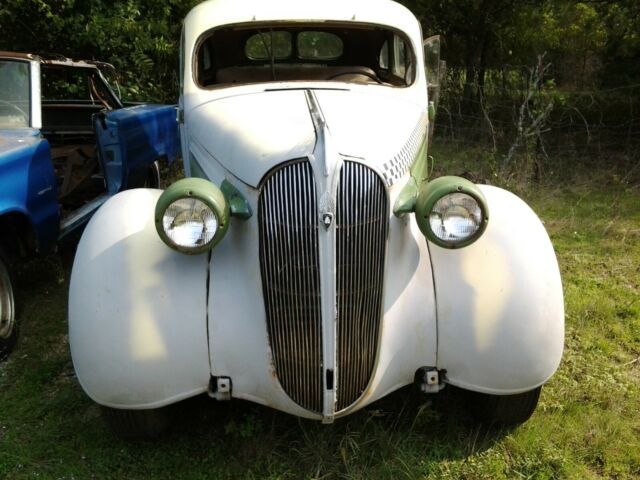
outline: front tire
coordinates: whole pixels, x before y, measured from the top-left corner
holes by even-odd
[[[542,386],[530,391],[513,395],[492,395],[468,391],[466,400],[469,409],[474,418],[481,423],[490,425],[495,424],[510,426],[521,424],[530,418],[534,411],[538,402]]]
[[[16,311],[15,295],[14,285],[7,261],[0,250],[0,361],[6,359],[15,346],[18,335],[18,321]]]
[[[102,416],[106,422],[116,435],[124,439],[150,439],[157,438],[168,430],[173,423],[174,413],[174,408],[171,406],[157,409],[139,410],[131,410],[115,409],[107,407],[102,407]]]

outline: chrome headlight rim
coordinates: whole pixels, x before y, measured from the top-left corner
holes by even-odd
[[[447,176],[438,178],[423,185],[419,193],[415,211],[419,228],[429,241],[443,248],[452,249],[458,249],[471,245],[480,238],[486,229],[489,219],[489,212],[486,200],[478,186],[461,177]],[[430,218],[436,204],[446,197],[457,194],[462,194],[472,198],[477,204],[480,210],[480,216],[477,230],[468,237],[458,240],[449,239],[445,240],[440,237],[432,230]]]
[[[189,255],[196,255],[208,252],[216,246],[224,237],[229,226],[230,208],[221,190],[215,185],[207,180],[196,178],[188,178],[177,181],[164,191],[158,200],[155,211],[155,223],[158,234],[165,244],[176,251]],[[200,202],[213,213],[217,221],[217,229],[211,240],[207,243],[191,247],[176,244],[169,236],[165,230],[164,221],[165,214],[170,207],[181,200],[196,200]]]

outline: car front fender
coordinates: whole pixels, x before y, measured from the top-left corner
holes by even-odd
[[[553,247],[542,223],[533,211],[517,196],[496,187],[480,186],[489,206],[490,220],[484,234],[472,245],[456,250],[448,250],[429,243],[434,275],[437,307],[438,339],[438,368],[446,370],[447,382],[458,387],[490,394],[513,394],[531,390],[547,381],[557,369],[562,355],[564,339],[564,308],[561,278]]]
[[[138,409],[160,407],[207,391],[210,374],[206,324],[208,264],[208,255],[189,256],[173,251],[160,240],[154,224],[154,209],[161,190],[137,189],[121,193],[108,200],[92,218],[84,232],[78,247],[72,271],[69,301],[69,338],[74,366],[83,389],[96,403],[115,408]]]

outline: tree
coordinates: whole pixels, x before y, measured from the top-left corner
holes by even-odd
[[[111,2],[100,0],[5,0],[0,8],[0,50],[27,51],[37,53],[60,54],[78,59],[92,59],[113,63],[121,76],[124,98],[132,100],[174,101],[177,95],[178,43],[183,18],[198,0],[131,0]]]

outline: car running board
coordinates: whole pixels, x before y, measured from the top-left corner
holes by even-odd
[[[87,222],[99,207],[105,203],[109,197],[109,195],[105,193],[86,204],[62,220],[60,226],[59,240],[63,239],[70,233]]]

